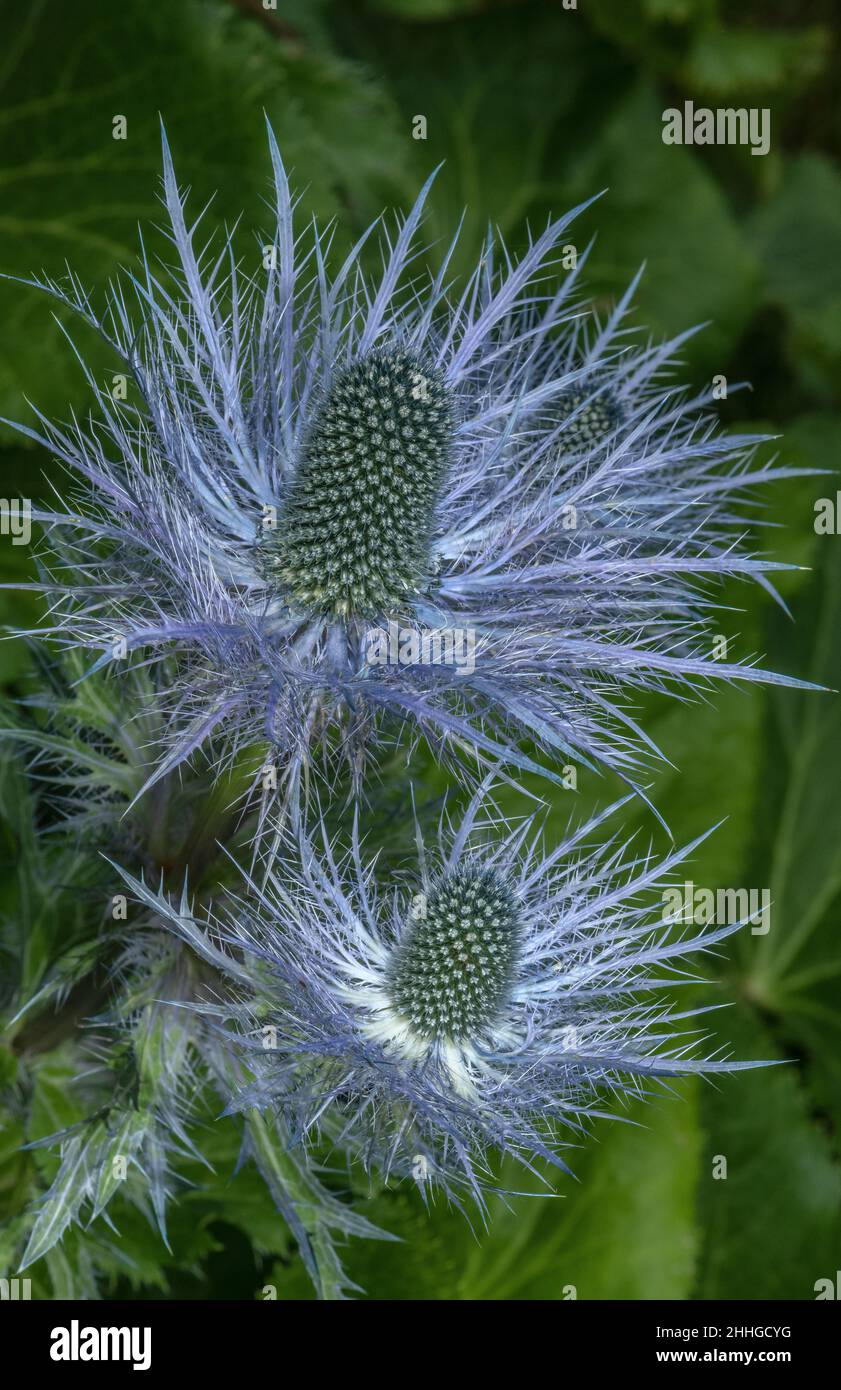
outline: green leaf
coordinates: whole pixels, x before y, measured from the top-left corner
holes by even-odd
[[[374,0],[374,7],[381,11],[402,19],[411,20],[439,20],[458,15],[476,13],[482,6],[484,0]]]
[[[754,253],[715,179],[686,147],[665,145],[662,141],[664,98],[648,83],[641,81],[611,109],[596,136],[579,153],[568,195],[572,199],[605,187],[608,195],[586,214],[585,224],[600,234],[593,267],[600,293],[619,294],[641,263],[648,263],[640,291],[637,319],[656,331],[675,332],[709,321],[709,326],[689,348],[695,362],[711,371],[722,371],[740,333],[747,324],[757,304],[758,270]]]
[[[683,67],[682,78],[687,92],[703,94],[712,99],[731,99],[735,105],[743,106],[767,96],[769,92],[780,90],[789,100],[818,76],[824,67],[830,46],[830,36],[826,29],[816,26],[790,31],[775,31],[733,26],[716,28],[698,33]]]
[[[61,1052],[45,1056],[39,1063],[35,1072],[35,1083],[26,1140],[31,1143],[45,1139],[80,1122],[84,1117],[85,1111],[77,1096],[73,1083],[80,1070],[79,1057],[68,1048]]]
[[[785,310],[790,320],[788,350],[790,369],[837,394],[841,368],[841,258],[837,252],[841,238],[841,174],[836,166],[820,153],[802,154],[788,162],[774,194],[751,218],[751,228],[762,264],[766,296]]]
[[[776,821],[773,831],[766,815],[765,826],[769,845],[768,868],[773,910],[772,928],[756,945],[749,982],[753,996],[772,1009],[792,1007],[804,954],[841,888],[841,816],[837,791],[841,776],[841,723],[837,691],[841,688],[841,651],[837,639],[841,615],[841,549],[836,536],[818,537],[820,566],[803,609],[813,617],[807,628],[811,648],[802,673],[809,679],[829,687],[829,692],[778,696],[772,706],[774,721],[773,757],[786,779],[782,798],[774,802]],[[824,966],[841,960],[834,931],[823,942],[818,956]],[[823,491],[827,480],[815,480],[815,493]],[[841,429],[834,432],[841,445]]]
[[[255,1161],[277,1206],[292,1229],[299,1237],[299,1248],[320,1298],[331,1301],[345,1299],[350,1284],[338,1252],[337,1241],[351,1236],[368,1240],[388,1242],[394,1238],[387,1230],[380,1229],[351,1206],[334,1197],[320,1182],[315,1171],[306,1163],[302,1151],[288,1142],[255,1111],[246,1117],[249,1145]]]
[[[298,185],[308,185],[307,210],[328,218],[340,210],[348,238],[380,212],[383,199],[392,202],[401,183],[405,136],[396,137],[393,113],[373,80],[327,50],[286,41],[219,0],[190,0],[166,9],[138,0],[78,0],[72,7],[33,3],[22,17],[5,6],[0,17],[2,104],[0,116],[0,270],[23,278],[42,271],[62,278],[68,262],[101,304],[106,278],[120,266],[137,262],[137,225],[161,222],[159,111],[165,120],[181,184],[193,186],[195,216],[210,198],[214,199],[202,225],[209,232],[245,214],[243,247],[252,258],[259,254],[254,234],[270,220],[261,199],[268,193],[269,166],[264,127],[265,110],[282,140],[284,158]],[[44,412],[66,418],[68,400],[83,404],[87,398],[83,376],[43,297],[17,284],[2,283],[0,293],[5,349],[0,349],[0,415],[22,418],[25,392]],[[70,325],[102,380],[118,369],[91,333]],[[125,140],[114,137],[118,117],[126,118]]]
[[[51,1188],[41,1202],[20,1267],[24,1269],[42,1257],[58,1243],[71,1223],[78,1219],[81,1207],[91,1195],[91,1179],[89,1163],[89,1147],[99,1143],[105,1133],[100,1125],[91,1132],[81,1132],[73,1135],[63,1144],[60,1168]]]
[[[699,27],[708,27],[715,19],[718,0],[590,0],[587,5],[581,7],[582,15],[601,35],[626,47],[635,54],[644,54],[647,60],[662,65],[669,56],[674,64],[676,30],[684,26],[692,30]],[[685,43],[682,33],[679,38]]]
[[[152,1118],[143,1111],[130,1111],[121,1119],[97,1158],[99,1174],[93,1199],[92,1219],[100,1215],[105,1209],[128,1175],[121,1176],[122,1170],[121,1164],[133,1160],[141,1147],[153,1122]]]
[[[835,1276],[841,1233],[841,1174],[827,1134],[810,1116],[810,1101],[793,1066],[743,1073],[703,1089],[701,1108],[705,1134],[699,1189],[699,1223],[704,1239],[694,1297],[706,1299],[811,1299],[816,1279]],[[739,1056],[775,1056],[779,1051],[754,1017],[741,1008],[730,1013],[727,1023]],[[714,1176],[722,1157],[726,1160],[726,1177]]]

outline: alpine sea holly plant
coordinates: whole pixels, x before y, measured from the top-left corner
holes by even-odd
[[[341,855],[322,823],[317,847],[304,835],[213,914],[196,914],[185,895],[175,899],[128,877],[133,894],[227,982],[191,1007],[214,1022],[242,1065],[242,1080],[230,1098],[232,1110],[278,1116],[306,1146],[324,1144],[388,1178],[409,1178],[460,1203],[470,1196],[484,1210],[487,1190],[496,1188],[489,1152],[510,1153],[530,1167],[539,1158],[566,1169],[561,1151],[603,1105],[605,1095],[650,1094],[658,1079],[758,1065],[697,1054],[700,1037],[692,1022],[705,1007],[675,1009],[662,997],[668,983],[687,980],[686,958],[710,950],[743,923],[675,935],[663,921],[662,886],[696,846],[673,852],[661,861],[632,853],[615,838],[592,843],[609,811],[576,828],[549,855],[543,852],[531,820],[507,826],[481,787],[458,825],[441,822],[434,852],[428,850],[418,827],[418,862],[403,882],[381,884],[363,854],[356,821]]]
[[[631,712],[635,693],[669,689],[682,696],[715,678],[799,682],[709,656],[709,623],[719,581],[782,568],[750,547],[748,517],[755,488],[796,470],[754,462],[758,438],[718,433],[706,393],[693,398],[671,382],[681,343],[637,343],[625,324],[633,285],[604,323],[585,307],[577,267],[561,276],[560,246],[574,213],[549,224],[517,262],[491,236],[465,285],[450,282],[455,237],[429,274],[418,243],[429,181],[406,219],[382,230],[382,276],[372,283],[360,259],[373,227],[335,267],[331,228],[297,228],[286,172],[270,131],[276,225],[256,271],[238,261],[231,238],[201,247],[164,142],[164,195],[177,269],[155,273],[147,256],[110,289],[103,316],[77,280],[33,282],[99,329],[135,383],[131,402],[104,393],[87,370],[96,410],[87,424],[19,426],[68,468],[53,510],[42,509],[39,588],[49,602],[33,645],[38,681],[5,715],[7,749],[26,752],[26,772],[9,764],[28,863],[20,891],[27,913],[3,932],[13,988],[7,1014],[25,1177],[9,1247],[21,1269],[45,1263],[54,1289],[64,1276],[59,1251],[89,1227],[77,1281],[93,1295],[101,1278],[138,1273],[120,1254],[120,1224],[140,1208],[166,1245],[174,1212],[209,1185],[221,1134],[261,1176],[284,1220],[276,1254],[290,1236],[323,1298],[348,1292],[340,1248],[349,1237],[388,1238],[356,1209],[346,1190],[359,1181],[406,1182],[487,1216],[501,1155],[564,1171],[566,1148],[606,1106],[679,1075],[740,1068],[697,1034],[698,1005],[672,1003],[687,957],[713,949],[735,926],[677,936],[657,918],[656,893],[695,846],[656,860],[606,833],[597,815],[547,850],[532,820],[507,820],[492,802],[492,785],[536,771],[557,782],[562,759],[613,770],[641,795],[640,771],[656,749]],[[367,771],[390,744],[411,755],[423,739],[467,787],[468,809],[427,834],[428,807],[418,807],[415,864],[396,868],[369,852],[360,830]],[[421,658],[423,636],[460,630],[476,635],[472,669]],[[416,656],[383,665],[372,660],[372,636],[396,623]],[[39,1091],[51,1065],[73,1084],[49,1125]],[[59,934],[55,898],[73,898],[72,931]]]
[[[689,397],[670,381],[681,341],[635,346],[625,326],[633,285],[603,325],[583,308],[577,284],[586,255],[559,277],[562,240],[579,208],[549,224],[518,263],[490,237],[466,285],[449,281],[455,236],[432,275],[419,269],[419,234],[430,178],[407,218],[383,238],[383,274],[372,284],[359,263],[371,226],[339,267],[327,268],[333,229],[295,228],[295,204],[272,132],[276,227],[256,272],[238,263],[231,241],[201,246],[201,214],[190,224],[164,136],[164,195],[177,267],[172,280],[157,277],[146,255],[111,288],[103,316],[78,280],[34,282],[99,330],[132,377],[139,403],[114,399],[89,378],[98,413],[89,424],[18,426],[69,468],[70,481],[54,510],[44,511],[43,589],[51,601],[45,632],[60,645],[85,651],[94,670],[134,657],[167,665],[158,693],[167,710],[148,786],[212,740],[222,761],[260,740],[278,766],[285,803],[297,811],[314,762],[320,773],[344,764],[359,788],[369,756],[385,739],[421,737],[472,774],[500,764],[558,781],[557,760],[610,768],[634,785],[653,748],[628,707],[636,691],[689,689],[719,679],[784,681],[749,662],[725,663],[712,657],[709,624],[717,582],[730,575],[755,576],[768,587],[776,564],[748,546],[745,502],[752,489],[793,470],[753,463],[757,439],[718,433],[707,409],[711,396]],[[419,635],[428,629],[470,631],[478,651],[472,674],[445,661],[369,662],[371,633],[392,621]]]

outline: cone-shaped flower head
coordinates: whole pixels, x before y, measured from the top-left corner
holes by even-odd
[[[287,495],[279,530],[265,532],[263,572],[291,604],[335,618],[371,617],[404,609],[408,595],[421,592],[429,583],[436,503],[447,471],[453,436],[452,408],[439,370],[406,351],[374,351],[336,373],[317,410]]]
[[[720,436],[709,413],[710,392],[691,399],[670,381],[680,342],[634,347],[624,326],[633,285],[603,325],[578,302],[578,277],[585,251],[567,274],[558,263],[575,211],[551,223],[517,259],[489,238],[474,272],[461,287],[449,282],[455,239],[427,279],[417,273],[418,231],[430,184],[385,246],[381,277],[372,283],[362,266],[367,232],[338,268],[328,269],[329,230],[296,234],[287,175],[271,138],[277,210],[270,256],[238,264],[231,245],[201,251],[164,142],[164,192],[178,264],[174,285],[144,268],[113,287],[103,319],[78,283],[41,285],[98,327],[132,376],[133,399],[112,399],[89,377],[100,417],[90,426],[23,428],[69,465],[78,480],[66,503],[40,516],[48,532],[42,560],[54,638],[90,652],[92,664],[156,663],[165,734],[154,776],[163,775],[205,741],[226,755],[267,740],[287,791],[295,796],[315,753],[340,756],[359,778],[369,749],[403,728],[472,767],[502,764],[558,778],[557,763],[607,764],[635,786],[641,760],[653,751],[628,709],[634,691],[684,687],[713,678],[774,679],[751,664],[715,660],[709,632],[713,581],[775,568],[752,552],[742,508],[747,490],[787,471],[751,463],[755,439]]]
[[[521,930],[520,913],[515,894],[506,879],[492,870],[459,868],[442,880],[419,916],[407,929],[389,971],[389,986],[394,1008],[417,1037],[428,1041],[450,1038],[458,1042],[482,1033],[493,1023],[507,999],[519,953]]]

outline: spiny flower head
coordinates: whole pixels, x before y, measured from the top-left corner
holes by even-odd
[[[203,1006],[241,1061],[243,1081],[231,1098],[231,1108],[277,1116],[305,1143],[330,1144],[372,1169],[439,1185],[458,1202],[468,1190],[482,1203],[493,1148],[531,1163],[537,1156],[563,1167],[564,1140],[585,1130],[608,1098],[647,1093],[663,1078],[740,1068],[717,1054],[698,1057],[699,1035],[687,1022],[706,1008],[675,1007],[675,989],[691,980],[686,958],[710,950],[742,924],[676,930],[664,912],[662,890],[694,844],[657,862],[649,855],[636,856],[616,839],[591,847],[605,812],[545,854],[529,820],[513,827],[500,821],[483,785],[456,826],[442,818],[436,847],[423,844],[414,870],[387,884],[363,854],[356,827],[346,854],[338,854],[325,831],[318,847],[303,835],[219,915],[194,915],[186,897],[176,903],[129,877],[133,892],[214,968],[222,982]]]
[[[360,782],[370,750],[404,729],[475,770],[501,764],[559,779],[558,761],[609,766],[634,786],[653,746],[634,722],[630,701],[640,690],[685,690],[716,678],[782,680],[753,666],[714,659],[709,631],[714,581],[781,568],[752,551],[744,509],[749,490],[793,470],[753,464],[756,437],[724,437],[714,428],[709,391],[691,398],[671,381],[684,335],[669,344],[633,346],[625,324],[634,284],[603,323],[580,303],[578,280],[587,252],[562,276],[558,250],[578,209],[550,223],[518,260],[489,237],[475,270],[462,287],[449,282],[455,238],[430,276],[416,275],[417,237],[430,182],[385,244],[381,278],[371,283],[359,259],[370,228],[338,268],[329,269],[329,229],[296,234],[293,200],[279,151],[269,136],[275,179],[273,254],[256,270],[237,261],[231,242],[199,249],[199,217],[191,226],[164,139],[164,193],[178,265],[174,285],[155,276],[148,261],[111,288],[106,314],[99,318],[79,282],[39,284],[98,328],[132,377],[135,400],[112,399],[89,377],[99,416],[91,425],[20,427],[71,467],[77,487],[54,511],[44,511],[43,585],[50,598],[49,635],[89,653],[93,665],[159,661],[164,738],[151,782],[207,744],[222,759],[265,739],[280,767],[286,794],[297,800],[315,754],[340,758]],[[394,620],[419,637],[443,633],[443,652],[468,639],[477,657],[470,671],[449,659],[372,660],[372,637]]]

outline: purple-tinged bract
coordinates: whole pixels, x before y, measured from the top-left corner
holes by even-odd
[[[202,246],[201,215],[190,225],[164,140],[164,191],[177,263],[174,284],[148,265],[114,285],[102,320],[79,283],[40,285],[97,326],[132,376],[133,399],[111,398],[90,378],[99,416],[90,425],[23,427],[69,465],[77,482],[55,510],[41,515],[48,532],[43,561],[52,635],[104,664],[130,659],[158,662],[167,736],[150,782],[207,742],[224,757],[266,740],[293,802],[316,752],[349,765],[358,783],[370,749],[404,729],[478,770],[501,764],[558,778],[558,764],[607,765],[635,786],[651,746],[631,716],[635,691],[689,688],[713,678],[779,680],[752,665],[715,660],[708,627],[715,580],[780,568],[751,552],[742,506],[750,489],[788,471],[752,462],[756,439],[722,436],[709,415],[710,394],[691,399],[669,380],[682,341],[634,346],[624,325],[633,285],[603,325],[577,301],[583,251],[567,274],[569,225],[580,208],[548,225],[517,262],[489,236],[474,273],[460,286],[449,282],[454,239],[431,276],[420,271],[418,233],[430,183],[384,245],[382,275],[373,282],[361,266],[369,229],[339,266],[327,269],[333,231],[293,225],[294,200],[272,135],[276,222],[270,243],[248,268],[237,261],[230,241]]]
[[[215,969],[218,981],[201,1010],[213,1019],[239,1062],[243,1082],[230,1099],[232,1111],[258,1109],[308,1145],[328,1145],[375,1172],[441,1188],[458,1203],[469,1193],[482,1205],[494,1179],[490,1164],[493,1149],[531,1165],[537,1157],[565,1168],[561,1153],[613,1099],[654,1092],[665,1078],[758,1065],[698,1054],[704,1040],[693,1020],[710,1006],[675,1007],[680,988],[694,982],[686,958],[711,950],[742,924],[697,927],[675,922],[664,891],[694,844],[657,861],[614,840],[600,843],[596,833],[609,811],[573,831],[547,854],[530,820],[513,826],[503,823],[481,787],[457,826],[442,818],[436,846],[425,848],[420,833],[418,863],[388,884],[364,856],[355,830],[344,854],[336,851],[323,827],[318,847],[301,833],[220,914],[194,913],[186,895],[178,903],[125,875],[136,896]]]

